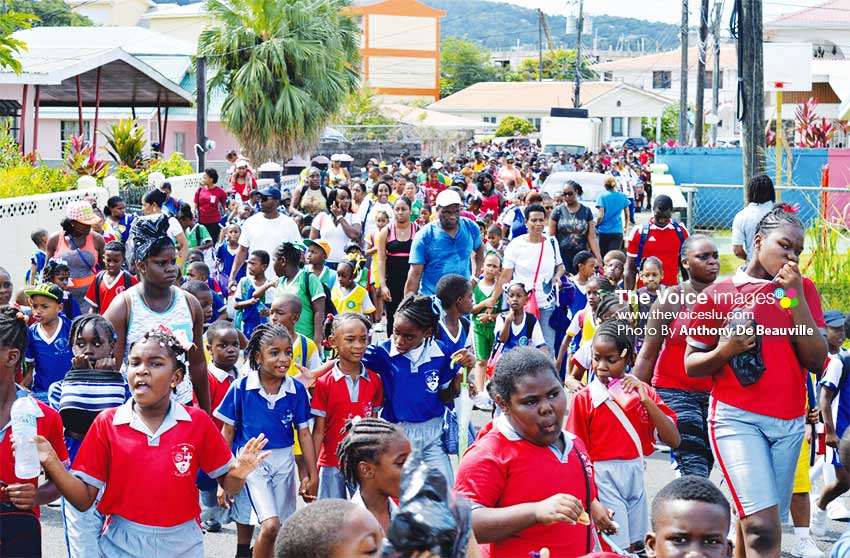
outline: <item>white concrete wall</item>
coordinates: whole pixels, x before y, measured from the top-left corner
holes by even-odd
[[[369,84],[373,87],[418,88],[424,88],[433,89],[437,79],[437,60],[432,58],[393,57],[373,56],[369,58]]]
[[[431,17],[422,17],[383,15],[369,15],[369,48],[380,49],[397,49],[434,51],[438,50],[436,26],[438,19]]]
[[[37,228],[44,228],[50,233],[59,230],[61,221],[65,216],[65,207],[69,202],[83,199],[84,195],[94,195],[97,199],[99,208],[105,206],[108,195],[106,190],[102,188],[91,189],[4,199],[0,199],[0,235],[3,239],[4,249],[1,265],[9,271],[16,291],[25,286],[25,275],[29,265],[29,258],[36,249],[30,238],[31,232]]]
[[[81,5],[83,6],[73,8],[73,11],[89,18],[96,25],[110,25],[112,18],[112,6],[94,5]]]

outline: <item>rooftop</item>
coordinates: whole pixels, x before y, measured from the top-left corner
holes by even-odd
[[[202,17],[207,15],[206,5],[203,1],[195,3],[182,5],[174,4],[158,4],[156,9],[149,11],[141,16],[140,20],[147,20],[165,18],[181,18]]]
[[[815,6],[804,8],[792,13],[786,14],[766,23],[766,27],[806,27],[816,25],[830,27],[850,27],[850,0],[829,0]]]
[[[481,82],[440,100],[427,107],[434,110],[452,111],[463,110],[546,110],[553,107],[573,108],[573,82],[543,82]],[[585,106],[606,95],[620,89],[630,90],[666,103],[672,102],[665,97],[618,82],[583,82],[581,88],[582,105]]]
[[[609,71],[638,71],[679,69],[681,62],[681,48],[674,50],[611,61],[594,65],[593,69],[598,72]],[[732,69],[737,68],[737,56],[735,44],[723,44],[720,50],[720,61],[722,69]],[[696,66],[698,58],[698,47],[690,47],[688,51],[689,65]],[[714,56],[709,51],[709,59]]]

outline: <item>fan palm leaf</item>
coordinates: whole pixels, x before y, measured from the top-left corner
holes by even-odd
[[[359,87],[359,29],[354,19],[340,13],[350,0],[207,0],[207,9],[215,23],[200,35],[198,50],[200,55],[206,55],[211,74],[208,84],[209,90],[220,89],[225,93],[221,116],[227,129],[237,137],[246,153],[255,160],[280,159],[311,150],[315,145],[329,119],[338,111],[348,95]]]

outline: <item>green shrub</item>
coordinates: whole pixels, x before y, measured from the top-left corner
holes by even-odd
[[[166,159],[161,158],[153,160],[147,170],[148,174],[154,172],[161,172],[166,178],[191,174],[195,172],[193,167],[184,157],[182,153],[174,152]]]
[[[49,168],[40,163],[32,165],[20,158],[20,164],[3,168],[0,168],[0,198],[7,198],[67,191],[75,188],[77,177],[68,175],[60,169]]]

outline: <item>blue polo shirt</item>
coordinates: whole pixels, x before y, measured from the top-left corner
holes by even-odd
[[[629,208],[629,199],[624,193],[617,191],[607,191],[597,198],[596,206],[604,209],[604,214],[602,219],[597,228],[597,233],[608,234],[623,234],[624,230],[622,218],[624,209]]]
[[[445,316],[441,316],[438,325],[438,330],[435,331],[435,336],[442,344],[446,354],[450,356],[461,349],[471,348],[471,344],[472,338],[469,334],[471,326],[471,321],[465,317],[460,318],[460,325],[457,337],[453,338],[445,321]]]
[[[26,352],[26,362],[35,364],[32,388],[33,392],[46,392],[52,383],[62,380],[70,369],[73,355],[69,341],[71,322],[63,313],[57,317],[62,322],[52,336],[47,336],[40,324],[36,323],[28,328],[28,342]]]
[[[258,371],[251,370],[248,374],[232,383],[219,406],[212,415],[225,423],[235,427],[234,451],[244,446],[249,439],[263,433],[269,441],[264,449],[288,448],[294,445],[294,429],[309,428],[312,422],[309,400],[305,386],[286,375],[277,395],[266,393],[260,381]]]
[[[443,231],[438,221],[432,222],[421,228],[414,237],[409,260],[411,265],[419,264],[423,265],[420,288],[420,293],[434,296],[436,284],[442,276],[449,274],[458,274],[469,279],[471,275],[471,256],[474,251],[480,248],[482,241],[480,229],[474,222],[466,218],[460,217],[458,225],[458,229],[454,237]]]
[[[850,424],[850,382],[846,378],[842,384],[841,379],[845,363],[850,357],[848,355],[840,353],[836,355],[832,354],[828,355],[825,369],[820,384],[837,393],[834,398],[832,404],[833,419],[836,432],[840,439]],[[836,457],[838,452],[833,452]]]
[[[389,338],[376,345],[367,346],[362,362],[367,369],[379,372],[384,386],[384,401],[382,417],[391,422],[406,422],[421,423],[444,415],[445,405],[440,401],[439,392],[450,384],[458,371],[458,367],[452,367],[450,354],[441,342],[435,340],[427,341],[420,347],[401,355]]]

